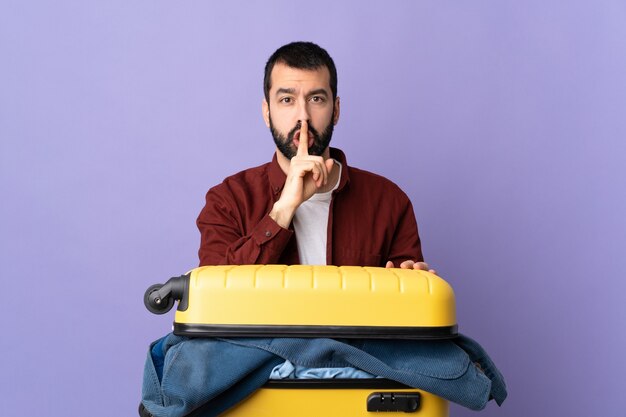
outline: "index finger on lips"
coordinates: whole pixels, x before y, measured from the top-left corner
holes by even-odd
[[[308,124],[306,120],[302,120],[299,138],[299,143],[297,151],[297,156],[308,156]]]

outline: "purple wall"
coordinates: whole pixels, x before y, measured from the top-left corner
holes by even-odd
[[[327,48],[338,64],[342,115],[333,143],[346,151],[350,163],[385,175],[403,187],[413,200],[427,258],[456,289],[460,329],[486,346],[506,377],[511,395],[501,410],[491,403],[482,416],[624,416],[623,375],[626,371],[624,255],[626,251],[626,7],[623,1],[599,1],[365,2],[228,2],[100,1],[31,2],[3,0],[0,10],[0,274],[5,290],[0,309],[5,324],[0,353],[0,416],[133,416],[139,400],[142,368],[148,343],[169,331],[171,318],[149,315],[141,300],[146,286],[195,266],[199,238],[194,222],[207,189],[228,174],[267,161],[274,149],[261,117],[262,68],[271,51],[285,42],[302,39],[315,41]],[[453,416],[474,416],[473,412],[454,406]]]

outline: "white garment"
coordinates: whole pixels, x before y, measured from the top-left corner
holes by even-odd
[[[293,219],[293,224],[296,237],[300,264],[307,265],[326,265],[327,261],[327,241],[328,231],[329,209],[333,191],[338,187],[341,176],[342,165],[335,160],[335,164],[339,167],[339,173],[337,181],[332,190],[324,193],[316,193],[308,200],[302,203],[297,209]]]
[[[372,374],[353,367],[339,367],[317,368],[311,368],[295,364],[287,360],[282,364],[275,366],[272,371],[269,378],[274,380],[287,379],[330,379],[334,378],[339,379],[362,379],[381,378]]]

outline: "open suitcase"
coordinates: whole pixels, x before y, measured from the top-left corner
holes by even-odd
[[[153,285],[145,292],[144,303],[150,311],[157,314],[167,313],[178,300],[174,323],[174,334],[195,337],[304,337],[408,339],[442,339],[455,337],[457,333],[454,292],[444,280],[426,271],[367,267],[245,265],[241,266],[213,266],[197,268],[182,276],[170,279],[166,284]],[[438,396],[391,381],[378,379],[310,380],[295,379],[270,381],[246,400],[222,414],[229,417],[332,416],[370,416],[377,411],[390,416],[409,413],[422,417],[448,417],[448,402]],[[194,412],[189,415],[198,416],[202,413]]]

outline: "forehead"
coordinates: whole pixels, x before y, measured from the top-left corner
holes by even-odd
[[[280,88],[320,89],[321,88],[327,90],[330,94],[330,74],[328,68],[324,66],[313,70],[292,68],[282,63],[277,63],[273,68],[270,76],[271,82],[271,87],[270,92],[273,92]]]

